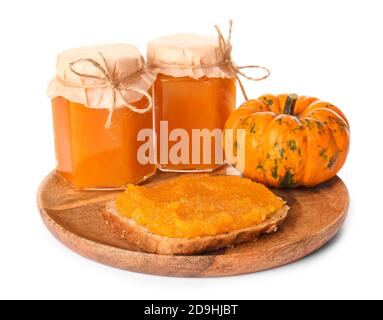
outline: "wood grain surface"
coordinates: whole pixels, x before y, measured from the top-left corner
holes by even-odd
[[[202,277],[225,276],[249,273],[272,268],[287,264],[302,258],[321,247],[327,242],[338,232],[346,217],[349,201],[348,191],[344,183],[337,177],[315,188],[299,188],[291,190],[272,190],[286,200],[291,209],[286,220],[276,233],[263,236],[257,241],[245,243],[232,248],[198,255],[182,256],[169,256],[146,253],[112,233],[103,220],[101,212],[106,202],[114,197],[119,191],[77,191],[73,189],[62,179],[52,172],[43,181],[38,192],[38,206],[43,220],[48,229],[65,245],[82,256],[113,267],[136,272],[159,275],[190,277]],[[149,180],[146,184],[153,184],[173,177],[178,174],[170,173],[160,173]],[[233,174],[232,168],[224,168],[213,174]]]

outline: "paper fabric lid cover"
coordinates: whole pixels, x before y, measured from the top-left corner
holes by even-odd
[[[160,73],[176,77],[183,77],[188,76],[196,79],[204,77],[236,78],[245,100],[249,100],[243,83],[241,77],[251,81],[260,81],[268,78],[270,74],[270,70],[265,67],[257,65],[251,65],[237,66],[232,59],[232,47],[231,42],[233,21],[229,19],[229,26],[228,37],[224,37],[219,26],[216,24],[217,38],[192,34],[177,34],[163,37],[152,41],[148,44],[147,59],[148,68],[156,74]],[[264,71],[263,75],[256,78],[248,75],[243,71],[246,69],[259,69]]]
[[[79,103],[91,108],[105,108],[110,109],[123,107],[127,104],[141,99],[150,88],[155,80],[154,76],[146,70],[145,62],[138,49],[134,45],[122,44],[115,44],[85,47],[72,49],[60,53],[57,58],[56,71],[56,76],[49,85],[47,91],[48,96],[52,99],[60,96],[72,102]]]
[[[226,60],[225,52],[223,52],[219,42],[219,38],[201,35],[184,33],[165,36],[152,41],[148,43],[147,54],[147,62],[148,68],[155,74],[160,73],[176,77],[182,77],[186,76],[197,79],[203,77],[234,78],[235,74]]]

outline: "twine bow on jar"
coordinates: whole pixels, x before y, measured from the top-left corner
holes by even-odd
[[[229,20],[229,34],[227,40],[225,40],[219,27],[219,26],[215,25],[215,29],[217,30],[220,49],[222,51],[224,58],[222,64],[227,64],[232,70],[237,80],[245,100],[249,100],[247,95],[243,84],[239,76],[241,76],[251,81],[260,81],[265,79],[270,76],[270,70],[267,68],[262,66],[256,65],[236,66],[232,59],[232,51],[231,40],[233,20]],[[246,69],[251,69],[249,68],[256,69],[261,69],[267,72],[264,76],[257,78],[251,77],[242,72],[241,70]]]
[[[104,127],[108,128],[111,126],[113,114],[116,107],[117,97],[118,96],[123,100],[125,104],[124,106],[136,113],[142,114],[148,112],[152,109],[153,105],[152,97],[150,96],[148,92],[137,88],[129,87],[124,87],[121,83],[137,75],[141,70],[120,79],[116,79],[110,69],[104,55],[100,52],[98,52],[103,62],[104,67],[98,62],[96,60],[88,58],[81,58],[69,63],[69,68],[72,73],[83,78],[99,80],[97,84],[76,84],[61,80],[63,82],[68,86],[86,88],[110,88],[112,91],[112,101],[107,107],[109,111],[108,117]],[[129,91],[134,92],[146,97],[148,101],[148,104],[146,108],[138,108],[127,101],[122,91]],[[102,76],[93,75],[93,74],[82,73],[75,70],[75,66],[85,62],[92,64],[95,68],[101,72]]]

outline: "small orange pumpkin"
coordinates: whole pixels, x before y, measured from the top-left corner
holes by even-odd
[[[349,124],[344,114],[335,106],[312,97],[282,94],[277,96],[271,95],[264,95],[254,100],[250,100],[242,104],[240,108],[231,114],[225,125],[225,129],[233,129],[232,134],[225,130],[225,148],[232,148],[233,152],[226,152],[227,160],[236,167],[238,163],[238,158],[241,154],[245,155],[243,175],[263,184],[276,187],[314,186],[328,180],[336,175],[343,165],[348,154],[350,137]],[[240,145],[237,135],[237,129],[244,129],[245,139],[245,145]],[[240,148],[245,148],[242,152],[238,152]]]

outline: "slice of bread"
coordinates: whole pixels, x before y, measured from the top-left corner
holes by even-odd
[[[113,231],[120,235],[124,239],[136,245],[146,252],[167,255],[184,255],[195,254],[229,247],[244,242],[256,240],[261,234],[275,232],[286,217],[289,208],[286,204],[281,208],[277,210],[262,223],[246,228],[219,235],[211,236],[206,236],[188,239],[189,238],[170,238],[154,234],[145,227],[136,223],[133,219],[127,218],[119,214],[115,206],[115,201],[110,201],[107,205],[102,213],[107,225],[111,227]]]

